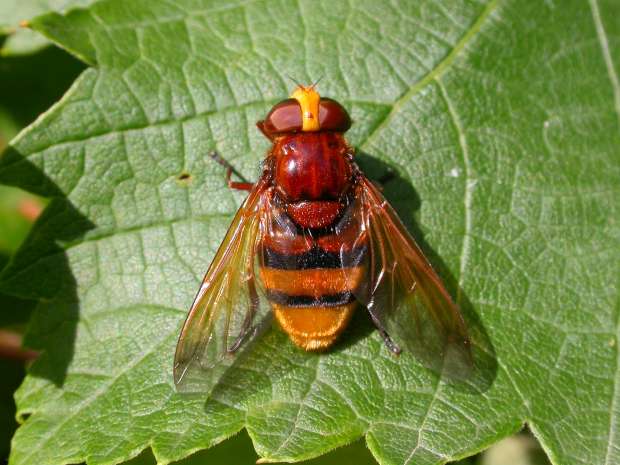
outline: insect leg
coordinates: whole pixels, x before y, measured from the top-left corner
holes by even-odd
[[[209,152],[209,156],[218,163],[227,169],[226,176],[226,180],[228,187],[232,189],[250,191],[254,184],[249,182],[239,173],[235,170],[233,166],[216,152],[215,151],[210,153]],[[243,181],[241,182],[232,181],[231,178],[233,173]]]
[[[391,338],[382,324],[376,316],[371,312],[369,312],[372,320],[383,339],[385,344],[390,351],[396,355],[400,354],[402,350]]]
[[[396,177],[396,176],[395,172],[390,169],[380,177],[377,181],[382,186]]]
[[[395,173],[393,171],[389,170],[378,179],[376,181],[372,181],[376,188],[377,187],[382,193],[384,190],[384,185],[396,177]]]
[[[245,318],[240,332],[238,336],[231,346],[227,350],[228,353],[234,353],[242,344],[248,335],[249,334],[256,329],[252,324],[252,322],[258,310],[259,303],[259,299],[253,274],[248,281],[248,286],[250,298],[250,308]]]

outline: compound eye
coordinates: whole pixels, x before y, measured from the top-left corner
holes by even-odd
[[[301,108],[297,100],[291,98],[282,101],[274,106],[262,123],[262,129],[265,134],[271,137],[275,135],[284,133],[297,132],[302,130],[302,121]]]
[[[290,98],[280,102],[273,107],[263,121],[259,121],[257,124],[260,129],[269,139],[273,140],[275,136],[281,135],[287,133],[295,133],[304,131],[304,121],[302,113],[302,109],[298,99]],[[318,103],[318,124],[314,130],[339,132],[344,133],[351,127],[351,120],[349,115],[342,105],[330,98],[321,98]]]
[[[321,98],[319,105],[319,123],[321,130],[340,132],[346,132],[351,126],[351,120],[349,115],[342,105],[333,99],[327,98]]]

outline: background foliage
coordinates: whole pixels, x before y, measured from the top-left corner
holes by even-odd
[[[14,299],[37,301],[26,343],[44,352],[17,393],[18,415],[23,422],[13,441],[11,463],[108,463],[176,460],[246,428],[258,453],[269,460],[297,460],[315,456],[364,436],[371,452],[380,463],[436,463],[474,453],[528,422],[555,464],[615,463],[619,453],[617,436],[618,207],[620,88],[617,77],[618,7],[611,2],[530,2],[450,3],[303,2],[159,2],[106,0],[65,13],[49,13],[32,20],[30,25],[90,65],[59,103],[13,140],[0,161],[0,181],[52,199],[45,212],[0,277],[0,290]],[[326,357],[300,353],[276,330],[239,364],[211,399],[176,395],[171,382],[170,364],[177,332],[199,281],[241,198],[225,189],[220,168],[204,156],[215,148],[248,177],[254,177],[267,145],[252,124],[291,89],[286,74],[308,82],[324,74],[321,91],[344,102],[357,121],[348,138],[359,148],[362,168],[375,177],[390,169],[397,174],[385,190],[464,308],[475,344],[476,374],[467,384],[449,384],[421,368],[412,357],[391,358],[361,312],[338,348]],[[204,454],[240,449],[249,440],[244,435]],[[361,442],[335,453],[369,455]]]
[[[60,12],[73,8],[90,4],[93,0],[3,0],[0,4],[0,34],[5,36],[0,51],[0,55],[9,56],[19,56],[39,51],[51,44],[45,37],[27,28],[27,21],[34,17],[51,11]]]

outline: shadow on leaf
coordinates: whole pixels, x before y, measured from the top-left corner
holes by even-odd
[[[415,213],[420,209],[421,203],[419,196],[411,184],[405,179],[393,168],[381,160],[362,152],[356,155],[356,160],[362,170],[374,181],[382,186],[384,195],[394,208],[405,225],[435,270],[442,279],[451,296],[458,296],[458,303],[466,323],[472,343],[473,369],[462,382],[454,382],[455,388],[477,393],[486,391],[491,385],[497,374],[497,364],[494,347],[487,332],[463,289],[459,286],[458,279],[454,276],[441,257],[436,253],[425,239],[424,234],[415,221]]]
[[[94,228],[94,224],[84,217],[66,198],[65,194],[35,165],[13,147],[9,147],[0,158],[0,184],[13,185],[51,199],[50,203],[38,219],[28,237],[0,275],[0,292],[24,299],[38,300],[24,342],[24,346],[43,352],[29,370],[30,375],[45,378],[60,386],[64,382],[69,364],[73,357],[77,323],[79,318],[79,302],[76,279],[73,275],[66,253],[62,246],[82,238],[87,231]]]

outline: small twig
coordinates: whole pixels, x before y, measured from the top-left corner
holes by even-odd
[[[25,362],[33,360],[38,357],[39,353],[35,351],[22,348],[22,337],[20,334],[10,331],[0,329],[0,358],[21,361]]]

